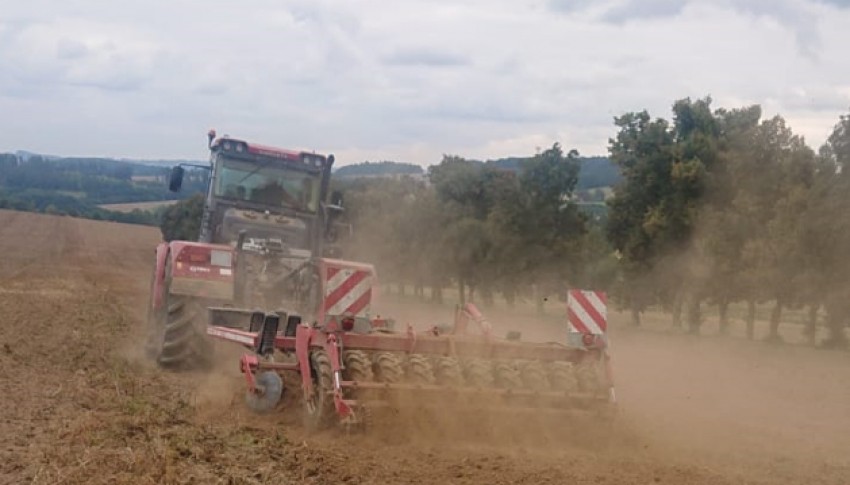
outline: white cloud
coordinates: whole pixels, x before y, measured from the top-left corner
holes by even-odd
[[[424,164],[438,162],[443,152],[481,158],[528,154],[558,141],[587,155],[605,153],[614,115],[646,108],[655,116],[669,116],[674,99],[712,95],[717,106],[734,107],[744,103],[762,103],[766,113],[779,113],[814,146],[822,142],[841,113],[847,112],[850,66],[844,61],[850,15],[843,2],[820,0],[689,0],[601,0],[538,0],[522,4],[505,0],[357,2],[255,0],[241,3],[150,0],[144,3],[34,0],[6,7],[0,26],[0,112],[15,114],[0,119],[0,150],[28,149],[59,154],[202,158],[207,128],[271,144],[337,153],[339,165],[364,160],[393,159]]]

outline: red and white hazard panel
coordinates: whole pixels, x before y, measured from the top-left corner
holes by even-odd
[[[366,316],[369,310],[372,296],[372,281],[373,271],[368,267],[343,267],[327,266],[326,271],[326,281],[324,291],[324,303],[323,307],[325,315],[340,315],[349,312],[357,316]]]
[[[583,334],[604,335],[607,333],[607,297],[605,292],[584,290],[569,290],[567,302],[568,321],[571,332]]]

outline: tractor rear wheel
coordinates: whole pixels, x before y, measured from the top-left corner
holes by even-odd
[[[333,373],[331,364],[328,354],[323,350],[316,350],[310,354],[312,385],[312,395],[304,395],[304,425],[310,431],[316,431],[327,428],[333,421],[335,413],[335,406],[333,392]]]
[[[203,368],[209,364],[209,351],[210,343],[206,340],[206,336],[200,327],[197,306],[193,299],[185,296],[169,294],[165,299],[166,311],[163,333],[163,338],[158,359],[160,366],[171,368]]]
[[[165,368],[174,369],[205,369],[211,364],[210,357],[212,353],[212,345],[206,334],[205,322],[200,318],[199,306],[194,298],[182,295],[173,294],[170,290],[170,260],[166,265],[166,279],[163,290],[162,306],[160,312],[151,312],[149,316],[152,326],[153,338],[149,343],[159,365]]]

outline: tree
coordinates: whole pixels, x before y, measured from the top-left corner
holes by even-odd
[[[826,310],[829,335],[822,345],[833,348],[846,348],[848,344],[845,329],[850,319],[850,284],[847,277],[850,272],[850,260],[847,256],[847,249],[850,245],[850,222],[846,216],[850,211],[850,126],[850,115],[842,115],[824,146],[820,149],[812,184],[810,202],[803,218],[800,231],[806,250],[804,257],[810,270],[808,283],[812,285],[812,292],[818,295]]]
[[[606,233],[607,238],[620,256],[624,280],[619,297],[630,309],[634,323],[639,324],[639,315],[653,299],[649,286],[644,283],[656,274],[660,260],[667,252],[668,247],[677,242],[668,238],[673,235],[664,231],[667,218],[666,212],[670,206],[669,200],[673,192],[672,172],[675,161],[675,144],[668,122],[662,119],[652,120],[646,111],[635,113],[628,113],[614,119],[619,130],[615,138],[609,140],[609,151],[611,159],[620,168],[623,180],[614,190],[614,196],[609,202],[609,217]],[[656,281],[655,290],[666,291],[669,287]]]
[[[160,226],[164,241],[181,240],[197,240],[199,237],[204,204],[204,194],[196,194],[191,197],[176,203],[167,208],[163,213]]]

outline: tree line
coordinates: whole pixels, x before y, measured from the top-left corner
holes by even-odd
[[[169,192],[165,182],[169,169],[109,159],[83,158],[48,158],[36,155],[24,157],[9,153],[0,154],[0,209],[9,209],[138,224],[158,225],[165,210],[149,211],[134,210],[130,212],[111,211],[98,206],[104,204],[170,200],[187,195]],[[187,193],[203,191],[206,184],[206,174],[192,171],[186,179]],[[134,179],[134,176],[143,176],[142,180]]]
[[[558,143],[532,156],[518,160],[515,168],[505,168],[447,154],[439,164],[429,167],[426,181],[413,178],[346,181],[337,179],[334,184],[345,194],[349,220],[355,229],[347,248],[351,257],[376,263],[382,280],[397,282],[401,292],[407,284],[420,296],[441,303],[445,287],[455,286],[461,301],[480,299],[487,305],[497,294],[513,305],[518,299],[533,298],[540,302],[549,295],[557,294],[565,284],[577,286],[607,286],[614,280],[616,261],[604,239],[603,226],[579,206],[576,189],[581,163],[577,151],[565,152]]]
[[[640,325],[643,312],[655,307],[670,313],[672,324],[698,334],[709,306],[718,310],[721,333],[730,330],[730,305],[745,305],[747,335],[753,337],[757,305],[771,305],[768,340],[780,340],[779,325],[787,309],[804,310],[809,317],[804,331],[813,343],[819,316],[831,331],[823,346],[846,346],[844,330],[850,317],[850,259],[844,257],[850,245],[850,141],[850,115],[841,116],[825,144],[815,152],[780,116],[765,118],[758,104],[731,109],[712,107],[712,98],[680,99],[672,104],[672,119],[654,118],[646,111],[626,113],[613,119],[615,133],[608,143],[609,156],[621,176],[603,210],[583,204],[576,187],[580,168],[577,151],[565,151],[557,144],[521,161],[513,171],[448,155],[427,170],[427,179],[335,181],[344,192],[355,232],[348,246],[351,256],[377,263],[383,280],[405,285],[424,298],[440,301],[444,288],[455,287],[462,300],[475,299],[486,304],[497,294],[510,304],[520,298],[531,298],[540,304],[547,296],[562,295],[567,287],[607,289],[618,306],[630,312],[633,324]]]

